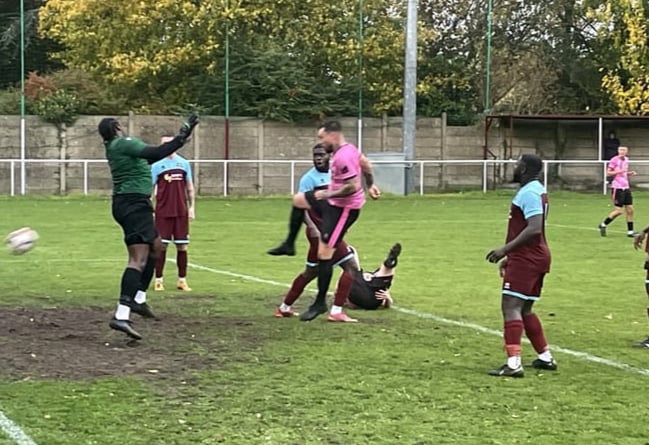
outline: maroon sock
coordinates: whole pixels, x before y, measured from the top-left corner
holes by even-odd
[[[548,350],[548,344],[544,334],[543,328],[539,318],[535,313],[531,313],[523,318],[525,333],[537,353],[540,354]]]
[[[187,275],[188,256],[188,252],[179,250],[177,252],[177,258],[178,274],[179,278],[185,278]]]
[[[524,324],[522,320],[510,320],[504,322],[504,339],[506,352],[508,357],[521,355],[521,341],[524,328]]]
[[[353,275],[345,271],[340,275],[334,296],[334,305],[342,307],[346,302],[351,290],[354,280]]]
[[[284,304],[291,305],[299,298],[307,284],[314,279],[307,279],[303,274],[299,274],[294,280],[291,287],[287,293],[284,299]]]
[[[163,276],[163,272],[166,259],[166,250],[162,250],[157,259],[155,267],[155,276],[156,278],[160,278]]]

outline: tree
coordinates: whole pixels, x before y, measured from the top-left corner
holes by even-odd
[[[0,0],[0,40],[0,88],[14,86],[20,82],[20,62],[21,58],[20,49],[20,24],[21,20],[19,1]],[[55,62],[48,56],[48,52],[58,48],[49,38],[40,38],[37,32],[38,11],[42,4],[43,0],[24,0],[24,10],[25,52],[24,56],[25,64],[25,71],[49,72],[60,68],[60,64]]]
[[[364,0],[364,66],[361,78],[359,67],[358,0],[343,0],[334,6],[323,0],[279,0],[271,3],[265,0],[238,0],[133,2],[126,9],[121,4],[92,0],[81,2],[66,0],[49,0],[41,12],[41,34],[52,36],[65,47],[57,56],[67,66],[103,76],[112,88],[127,96],[130,103],[144,110],[163,111],[172,103],[200,103],[206,92],[215,100],[224,74],[224,47],[226,28],[231,42],[231,96],[235,106],[242,104],[241,112],[257,112],[264,116],[274,116],[282,104],[290,108],[281,112],[287,115],[299,115],[304,105],[321,101],[321,112],[347,112],[362,80],[370,113],[399,112],[402,93],[403,23],[400,11],[404,8],[397,0]],[[265,61],[263,70],[251,70],[246,66],[259,66],[261,57]],[[262,72],[277,78],[270,81],[260,78]],[[284,63],[296,67],[295,71],[286,70]],[[218,108],[218,104],[210,103],[203,106]],[[256,97],[250,93],[264,91]],[[246,65],[235,66],[235,61]]]
[[[590,13],[599,23],[597,36],[600,40],[605,42],[611,53],[618,57],[614,64],[602,66],[601,70],[603,74],[601,82],[603,87],[615,104],[619,113],[633,115],[649,115],[649,50],[647,46],[647,21],[649,16],[642,0],[617,0],[599,4],[590,4]]]

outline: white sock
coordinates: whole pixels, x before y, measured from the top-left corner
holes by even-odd
[[[538,358],[541,360],[548,362],[552,361],[553,357],[550,351],[551,350],[547,350],[538,355]]]
[[[163,282],[163,277],[156,277],[155,280],[157,282]]]
[[[342,313],[343,307],[341,306],[332,305],[331,309],[330,311],[331,315],[336,315]]]
[[[138,290],[134,298],[135,302],[139,304],[144,304],[142,303],[146,302],[146,292],[144,291]]]
[[[130,318],[130,307],[119,303],[115,314],[115,318],[118,320],[129,320]]]
[[[279,308],[281,312],[290,312],[291,310],[291,306],[284,303],[282,303]]]
[[[507,358],[507,366],[512,369],[515,369],[521,366],[521,357],[519,356],[512,356]]]
[[[179,276],[178,281],[183,283],[186,282],[186,278],[184,277],[180,277]]]

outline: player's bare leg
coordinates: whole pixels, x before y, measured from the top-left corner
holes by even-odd
[[[398,263],[398,258],[401,252],[402,247],[400,243],[397,243],[392,246],[386,258],[379,269],[374,275],[381,276],[390,276],[394,274],[394,270]]]

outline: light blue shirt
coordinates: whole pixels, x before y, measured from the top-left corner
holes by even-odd
[[[513,204],[519,208],[520,208],[526,220],[534,216],[539,215],[544,213],[543,202],[542,195],[546,193],[545,187],[537,180],[533,180],[521,187],[513,199]]]
[[[304,192],[315,190],[316,188],[320,188],[327,187],[330,182],[330,172],[322,172],[318,171],[315,167],[313,167],[305,173],[301,178],[299,184],[299,192],[303,193]]]
[[[177,155],[172,158],[168,158],[166,157],[152,164],[151,168],[152,180],[152,184],[156,184],[159,176],[164,173],[171,170],[181,170],[185,172],[185,181],[193,181],[190,163],[186,159],[179,155]]]

